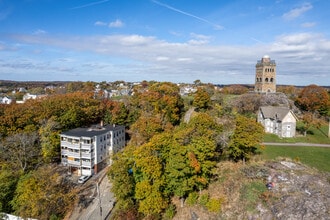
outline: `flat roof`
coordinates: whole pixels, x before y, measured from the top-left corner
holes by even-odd
[[[63,132],[60,134],[62,135],[80,137],[92,137],[100,135],[108,132],[111,131],[119,130],[124,128],[124,126],[119,125],[110,125],[102,126],[98,125],[94,125],[90,127],[83,127],[77,128]]]

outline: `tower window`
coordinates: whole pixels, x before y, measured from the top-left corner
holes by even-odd
[[[265,82],[268,82],[270,80],[267,78],[266,77]]]
[[[272,78],[270,78],[270,82],[273,82],[275,80]]]

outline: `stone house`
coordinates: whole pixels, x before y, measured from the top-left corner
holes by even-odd
[[[296,115],[289,109],[290,108],[284,107],[264,106],[259,108],[257,115],[257,121],[263,125],[266,133],[272,133],[277,135],[280,137],[294,137],[296,133],[296,125],[297,119]]]

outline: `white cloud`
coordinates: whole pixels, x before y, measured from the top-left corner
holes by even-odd
[[[188,41],[181,43],[171,43],[152,36],[132,35],[112,35],[81,37],[71,37],[59,38],[42,35],[22,35],[14,37],[18,41],[27,44],[45,45],[72,51],[71,53],[99,54],[106,59],[114,57],[120,59],[120,63],[114,63],[110,66],[95,65],[93,72],[105,74],[113,71],[118,72],[118,79],[133,81],[147,79],[188,82],[200,78],[203,82],[222,83],[254,83],[255,63],[265,54],[269,54],[271,59],[275,59],[278,65],[279,83],[299,85],[312,82],[316,84],[324,85],[329,80],[330,58],[330,40],[319,34],[307,33],[298,33],[278,36],[274,42],[248,46],[236,45],[192,44]],[[196,40],[208,40],[209,36],[190,34]],[[82,72],[90,73],[91,69],[84,69],[85,67],[80,65],[77,72]],[[320,76],[313,80],[307,78],[315,74]],[[101,77],[93,80],[109,80]],[[288,81],[284,76],[291,76]],[[79,60],[74,63],[78,64]]]
[[[124,23],[120,20],[118,19],[114,21],[109,23],[109,27],[114,28],[119,28],[124,26]]]
[[[282,17],[287,20],[291,20],[295,19],[299,17],[306,12],[312,9],[313,8],[312,4],[308,3],[306,3],[301,6],[297,8],[295,8],[284,14],[283,15]]]
[[[169,60],[169,57],[159,56],[155,58],[157,59],[155,60],[160,61],[165,61]]]
[[[315,26],[317,24],[314,22],[304,22],[306,23],[302,23],[301,26],[301,27],[306,28],[310,28]]]
[[[41,29],[37,29],[37,30],[33,32],[33,35],[40,35],[48,33],[46,31]]]
[[[105,22],[101,21],[97,21],[93,24],[96,26],[105,26],[108,24]]]
[[[204,35],[193,33],[190,34],[190,36],[194,39],[189,40],[188,43],[192,45],[197,45],[208,44],[211,38],[212,37]]]

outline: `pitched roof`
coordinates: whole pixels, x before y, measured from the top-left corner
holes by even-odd
[[[260,110],[263,115],[264,118],[269,118],[273,119],[277,118],[278,120],[282,121],[286,115],[290,112],[290,109],[286,107],[280,107],[268,106],[267,106],[260,107]]]

